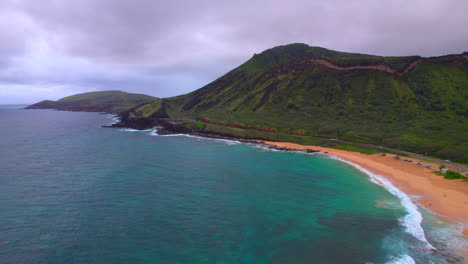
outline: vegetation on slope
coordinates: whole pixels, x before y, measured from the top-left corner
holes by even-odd
[[[159,99],[151,96],[140,94],[128,93],[120,91],[101,91],[99,92],[92,92],[75,95],[63,98],[57,101],[46,100],[27,107],[27,109],[52,109],[72,111],[104,112],[113,113],[121,113],[135,107],[146,104],[159,101]]]

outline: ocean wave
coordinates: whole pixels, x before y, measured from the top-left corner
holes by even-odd
[[[399,257],[392,257],[392,259],[388,262],[385,264],[416,264],[413,258],[412,258],[408,255],[403,255]]]
[[[279,152],[281,151],[273,148],[270,148],[266,146],[257,144],[253,144],[253,147],[258,149],[268,151],[275,152]]]
[[[195,136],[187,134],[174,134],[160,135],[156,134],[156,135],[166,137],[184,137],[193,138],[206,139],[206,138]]]
[[[417,207],[411,200],[409,196],[397,188],[388,180],[384,177],[380,175],[375,174],[365,169],[358,165],[343,159],[333,156],[329,156],[332,158],[346,163],[354,167],[360,171],[366,174],[370,177],[370,181],[377,184],[382,186],[388,191],[399,198],[407,213],[405,216],[399,219],[402,224],[405,228],[405,231],[424,243],[425,246],[430,249],[435,249],[427,240],[423,229],[421,225],[423,218]],[[394,263],[400,263],[399,261]]]
[[[150,129],[150,131],[149,135],[152,136],[159,136],[157,133],[158,130],[154,128],[152,129]]]
[[[122,128],[124,129],[119,129],[119,131],[130,132],[138,132],[139,130],[127,128]]]
[[[226,144],[229,145],[233,145],[240,144],[241,142],[236,140],[226,139],[214,138],[197,136],[188,134],[178,134],[158,135],[157,133],[157,129],[153,129],[153,130],[150,134],[153,136],[173,137],[185,137],[199,139],[213,141],[221,142]]]
[[[227,139],[221,139],[213,138],[209,138],[208,139],[224,143],[228,145],[236,145],[241,143],[240,141]],[[203,138],[206,139],[207,139],[207,138]]]
[[[437,247],[442,249],[447,248],[451,250],[455,253],[461,253],[465,252],[468,247],[468,240],[463,233],[463,231],[468,225],[462,222],[455,222],[448,220],[430,212],[431,211],[422,207],[421,211],[423,214],[425,221],[431,228],[426,231],[428,236],[437,238]]]
[[[133,129],[129,128],[122,128],[124,129],[120,129],[120,131],[129,132],[145,132],[152,131],[152,129],[142,130]]]
[[[112,124],[113,124],[117,123],[121,121],[119,117],[117,116],[119,115],[108,114],[110,115],[106,116],[114,121]]]

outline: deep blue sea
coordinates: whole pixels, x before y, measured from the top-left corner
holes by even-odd
[[[114,122],[109,115],[45,110],[24,110],[19,106],[0,106],[0,264],[45,263],[114,263],[118,264],[141,263],[175,264],[180,263],[318,263],[322,264],[409,263],[453,263],[450,249],[463,243],[455,224],[449,225],[436,216],[417,207],[410,198],[390,186],[381,186],[372,182],[372,177],[344,162],[321,155],[270,151],[254,145],[229,141],[182,136],[157,136],[154,130],[138,131],[100,127]]]

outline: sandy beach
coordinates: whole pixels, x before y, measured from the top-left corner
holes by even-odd
[[[356,164],[376,174],[382,175],[391,181],[397,188],[410,195],[418,196],[419,203],[436,214],[446,217],[450,220],[464,223],[468,228],[468,183],[461,180],[448,180],[433,173],[434,169],[426,168],[415,163],[420,162],[429,165],[435,169],[439,168],[439,164],[430,163],[416,159],[410,158],[402,158],[398,160],[393,158],[396,155],[390,154],[383,156],[377,154],[369,155],[360,153],[315,146],[308,146],[285,142],[277,142],[261,141],[260,143],[266,144],[277,147],[298,150],[317,150],[323,153],[343,159]],[[402,159],[409,159],[413,162],[406,162]],[[467,235],[468,231],[465,229],[464,234]]]
[[[448,180],[438,175],[434,174],[434,170],[439,168],[438,164],[422,161],[418,159],[410,158],[394,159],[395,154],[387,154],[385,157],[378,154],[369,155],[361,153],[316,146],[308,146],[285,142],[258,141],[258,143],[265,144],[276,147],[302,151],[311,150],[319,151],[324,154],[340,158],[358,165],[363,168],[373,173],[383,176],[392,182],[393,185],[409,195],[419,197],[418,201],[421,205],[435,213],[445,218],[446,222],[460,222],[464,224],[463,235],[468,238],[468,182],[461,180]],[[456,253],[465,258],[464,263],[468,263],[468,251],[464,249],[459,249],[455,248]],[[416,164],[418,162],[429,165],[432,168],[427,168]],[[408,159],[413,162],[404,161],[404,159]]]

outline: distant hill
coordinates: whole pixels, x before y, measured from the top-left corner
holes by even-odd
[[[295,140],[305,143],[317,137],[335,138],[356,142],[375,144],[460,161],[468,161],[468,126],[466,120],[468,112],[468,69],[467,56],[459,55],[425,58],[417,56],[397,57],[387,57],[339,52],[303,44],[291,44],[270,49],[255,55],[242,65],[202,88],[185,95],[166,99],[130,110],[123,119],[130,125],[140,119],[146,119],[144,124],[151,124],[147,119],[163,117],[197,119],[201,124],[193,127],[199,132],[230,134],[259,137],[258,133],[250,133],[240,128],[255,127],[272,132],[260,134],[262,138],[290,140],[290,134],[301,135]]]
[[[104,112],[113,113],[121,113],[137,106],[160,100],[158,98],[141,94],[128,93],[120,91],[101,91],[99,92],[92,92],[75,95],[63,98],[57,101],[46,100],[26,107],[26,109],[53,109],[71,111]]]

